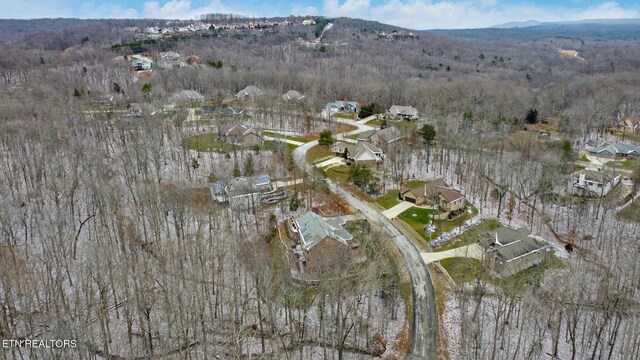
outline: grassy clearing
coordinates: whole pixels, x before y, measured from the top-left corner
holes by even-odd
[[[272,132],[268,132],[266,131],[262,133],[264,134],[262,135],[267,136],[275,138],[281,138],[305,143],[310,141],[299,137],[290,136]]]
[[[376,199],[376,203],[380,204],[382,206],[386,209],[389,209],[396,205],[400,203],[400,201],[398,198],[399,194],[399,190],[390,190],[384,195]]]
[[[264,142],[264,145],[265,149],[269,150],[273,150],[280,144],[282,144],[291,152],[297,148],[298,146],[293,144],[276,141],[270,140]]]
[[[637,135],[632,134],[628,131],[622,131],[613,129],[609,129],[611,130],[608,130],[609,134],[613,135],[620,138],[625,141],[633,140],[637,142],[640,141],[640,135],[635,136]]]
[[[632,222],[640,223],[640,199],[636,199],[636,200],[618,212],[617,215],[618,218],[625,221]]]
[[[586,162],[592,162],[585,156],[587,155],[582,155],[579,159],[579,161]]]
[[[307,162],[309,162],[313,164],[327,159],[331,158],[334,154],[330,149],[319,145],[316,145],[309,149],[307,153],[306,158]]]
[[[488,219],[483,221],[479,224],[469,229],[462,234],[454,238],[448,242],[444,245],[433,250],[435,252],[445,251],[448,250],[468,245],[478,242],[478,238],[481,233],[495,229],[501,226],[501,223],[496,219]]]
[[[440,263],[447,271],[456,284],[473,281],[479,279],[492,284],[500,288],[506,294],[516,295],[523,293],[526,289],[534,287],[539,287],[545,272],[564,268],[566,265],[563,261],[554,255],[550,254],[541,264],[531,267],[509,277],[500,279],[493,276],[488,270],[481,260],[468,258],[452,258],[440,260]]]
[[[478,278],[479,274],[485,271],[481,260],[469,258],[450,258],[439,261],[442,266],[449,274],[456,284],[472,281]]]
[[[366,122],[366,125],[377,127],[379,128],[382,125],[383,121],[384,120],[379,120],[376,119]]]
[[[346,119],[356,120],[357,118],[357,113],[353,112],[341,112],[333,114],[333,116]]]
[[[210,152],[217,151],[232,152],[234,149],[234,145],[224,142],[218,141],[218,133],[204,133],[191,136],[183,140],[183,144],[187,149],[203,152]],[[236,145],[236,149],[241,147]]]
[[[607,166],[612,168],[628,170],[635,170],[638,166],[638,162],[637,162],[633,160],[626,159],[628,160],[616,161],[610,161],[606,163]]]
[[[413,187],[417,187],[419,186],[428,183],[425,181],[419,180],[415,180],[413,181],[409,181],[405,183],[405,186],[413,188]]]
[[[340,184],[342,187],[347,189],[351,194],[364,201],[373,202],[373,199],[368,195],[364,193],[359,189],[348,181],[349,173],[349,166],[343,165],[332,167],[325,171],[326,177]]]

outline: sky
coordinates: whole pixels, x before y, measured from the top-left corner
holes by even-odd
[[[325,0],[318,1],[304,0],[285,1],[281,0],[264,1],[256,0],[112,0],[106,1],[90,0],[0,0],[0,18],[14,18],[18,19],[63,17],[86,18],[152,18],[175,19],[196,19],[200,13],[230,13],[253,17],[266,17],[296,15],[310,15],[332,17],[349,17],[373,20],[415,30],[432,29],[454,29],[487,27],[512,22],[532,20],[545,21],[558,21],[592,19],[640,18],[640,4],[635,0],[604,1],[592,0],[541,0],[537,1],[503,0]]]

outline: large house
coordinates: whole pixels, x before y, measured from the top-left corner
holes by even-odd
[[[379,163],[383,162],[384,156],[383,151],[379,148],[372,144],[364,142],[359,142],[358,145],[339,141],[333,145],[333,150],[336,155],[341,156],[349,162],[355,163],[357,165],[364,166],[369,168],[376,169]]]
[[[226,131],[225,135],[230,143],[240,145],[250,146],[259,145],[263,144],[263,138],[262,134],[258,129],[239,124],[232,127]]]
[[[253,177],[241,177],[235,178],[227,182],[216,182],[210,185],[210,191],[213,199],[220,203],[228,203],[231,208],[236,209],[253,209],[263,204],[267,204],[276,202],[282,199],[286,196],[282,188],[276,188],[268,175],[260,175]]]
[[[325,109],[328,114],[332,114],[338,112],[358,112],[360,108],[357,102],[353,101],[336,101],[334,102],[328,103],[325,105]]]
[[[323,271],[342,271],[351,263],[360,262],[367,259],[359,247],[359,242],[354,239],[352,235],[343,228],[345,222],[343,218],[325,218],[310,211],[295,219],[288,220],[286,228],[287,236],[297,243],[292,248],[299,274],[317,274]]]
[[[384,148],[386,146],[397,142],[405,138],[404,134],[400,130],[393,126],[378,130],[373,130],[362,132],[359,136],[357,140],[359,142],[368,142],[378,147]]]
[[[282,99],[285,101],[299,101],[305,98],[305,96],[301,94],[297,91],[293,90],[289,90],[288,92],[282,95]]]
[[[485,250],[484,255],[484,259],[494,274],[501,278],[510,276],[515,274],[530,267],[540,264],[545,258],[550,249],[546,246],[532,237],[530,231],[526,228],[513,229],[504,227],[501,227],[494,230],[487,232],[481,234],[478,241],[481,247]]]
[[[328,238],[332,238],[345,245],[350,245],[349,242],[353,239],[352,235],[341,227],[346,223],[342,218],[338,218],[329,220],[324,218],[310,211],[295,220],[293,229],[297,232],[302,248],[307,251],[317,245],[322,241]]]
[[[608,158],[640,157],[640,147],[629,143],[623,142],[612,144],[605,146],[600,146],[588,147],[587,150],[591,155]]]
[[[400,200],[408,201],[417,205],[438,207],[441,211],[450,213],[450,217],[457,215],[464,211],[465,205],[465,198],[463,194],[456,190],[449,188],[443,179],[438,179],[428,183],[417,186],[404,186],[401,190],[399,196]]]
[[[620,174],[604,171],[580,170],[570,175],[568,186],[568,191],[570,194],[590,197],[604,197],[620,182],[621,178]]]
[[[387,116],[393,119],[417,120],[419,116],[418,110],[410,106],[403,106],[393,105],[387,112]]]
[[[237,100],[241,100],[252,99],[263,94],[263,91],[257,87],[253,85],[250,85],[239,91],[235,96]]]
[[[158,66],[163,69],[175,69],[184,67],[187,65],[185,61],[183,61],[178,53],[171,51],[167,52],[160,52],[160,58],[158,62]]]
[[[202,102],[205,97],[196,91],[192,90],[182,90],[172,95],[169,99],[171,103],[177,104],[181,104],[193,102]]]
[[[640,131],[640,117],[632,117],[626,116],[628,117],[623,118],[620,123],[619,126],[623,129],[629,131],[633,133]]]

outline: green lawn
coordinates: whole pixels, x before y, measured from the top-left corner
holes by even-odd
[[[612,168],[630,170],[635,170],[638,166],[638,162],[637,162],[633,160],[623,160],[621,161],[610,161],[606,163],[607,166]]]
[[[444,251],[459,247],[465,246],[477,242],[479,234],[500,227],[501,223],[496,219],[488,219],[483,221],[479,224],[469,229],[462,234],[454,238],[448,242],[444,245],[440,247],[433,249],[434,252]]]
[[[636,199],[636,200],[618,212],[617,215],[618,218],[627,221],[640,223],[640,199]]]
[[[382,125],[383,121],[384,120],[379,120],[376,119],[366,122],[366,126],[367,125],[375,127],[379,127],[378,128]]]
[[[346,119],[356,120],[357,118],[357,113],[353,112],[341,112],[333,114],[333,116]]]
[[[373,201],[370,196],[364,193],[358,188],[352,184],[348,180],[350,167],[346,165],[339,165],[341,166],[332,167],[324,171],[327,177],[328,178],[339,183],[343,187],[347,189],[351,194],[364,201],[371,202]]]
[[[447,271],[456,284],[472,281],[478,278],[485,270],[483,263],[480,260],[471,258],[450,258],[441,260],[440,261],[441,266]]]
[[[400,201],[398,198],[399,194],[399,190],[389,190],[385,195],[380,197],[376,199],[376,202],[382,206],[386,209],[389,209],[396,205],[400,203]]]
[[[404,221],[409,225],[419,234],[427,240],[429,239],[428,235],[423,230],[425,225],[431,223],[431,215],[435,213],[435,210],[412,207],[402,213],[397,218]],[[435,232],[432,237],[434,238],[438,236]]]
[[[441,260],[440,263],[449,274],[456,284],[472,281],[479,278],[501,288],[503,292],[514,296],[525,292],[527,288],[535,288],[540,286],[545,271],[559,269],[566,266],[564,262],[551,253],[541,264],[529,268],[509,277],[500,279],[493,276],[484,265],[481,260],[469,258],[450,258]]]
[[[419,180],[415,180],[413,181],[409,181],[405,183],[405,186],[413,188],[427,183],[426,181]]]
[[[191,136],[183,140],[183,145],[188,149],[202,152],[223,151],[228,152],[232,152],[234,148],[234,145],[224,142],[217,141],[218,135],[217,133],[204,133]],[[236,146],[236,149],[240,148],[240,146]]]
[[[582,155],[579,159],[580,161],[585,162],[592,162],[585,156],[587,155]]]
[[[307,153],[306,157],[307,161],[313,164],[322,161],[326,160],[332,157],[334,154],[330,149],[319,145],[311,147]]]
[[[410,226],[427,241],[430,239],[434,239],[443,234],[450,231],[459,226],[469,219],[475,216],[479,211],[470,203],[466,201],[467,210],[471,208],[471,213],[467,212],[462,216],[451,221],[445,220],[434,219],[433,222],[437,230],[431,234],[424,233],[424,226],[430,223],[431,220],[429,216],[430,214],[434,213],[434,210],[413,207],[400,214],[398,218],[404,221]],[[412,215],[416,213],[416,217]]]
[[[266,131],[262,133],[264,134],[262,135],[267,136],[275,138],[282,138],[295,141],[306,143],[308,141],[301,138],[292,136],[284,135],[278,133],[268,132]]]
[[[348,180],[350,167],[346,165],[342,165],[334,167],[333,167],[325,171],[325,172],[330,179],[335,180],[346,183]]]
[[[287,148],[290,152],[291,151],[295,150],[298,146],[293,144],[276,141],[270,140],[268,140],[264,142],[264,145],[267,150],[274,150],[274,149],[277,145],[278,144],[284,144]]]

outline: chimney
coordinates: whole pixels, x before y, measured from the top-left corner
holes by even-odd
[[[584,172],[581,172],[579,175],[579,179],[578,184],[582,186],[586,185],[585,184],[585,181],[586,177]]]

